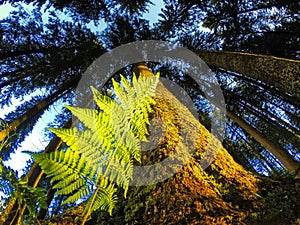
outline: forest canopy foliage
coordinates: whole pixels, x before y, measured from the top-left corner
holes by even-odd
[[[66,182],[78,181],[80,187],[89,188],[85,193],[72,198],[73,191],[80,191],[75,187],[63,189],[66,183],[59,183],[53,169],[46,159],[51,158],[59,164],[63,156],[88,160],[89,154],[75,151],[85,149],[72,146],[75,132],[77,138],[94,135],[96,127],[89,127],[85,132],[72,129],[72,112],[85,124],[90,115],[105,115],[95,111],[81,111],[73,107],[68,110],[60,105],[75,105],[76,88],[85,72],[94,60],[114,48],[130,42],[142,40],[165,40],[188,48],[204,60],[218,81],[225,100],[225,108],[209,99],[199,85],[185,72],[169,65],[155,62],[144,62],[154,72],[160,71],[160,76],[180,85],[193,101],[200,126],[208,139],[214,123],[219,123],[213,112],[216,108],[226,113],[226,127],[219,158],[204,172],[196,169],[202,153],[200,148],[191,162],[169,180],[157,185],[142,188],[129,188],[126,201],[122,196],[127,189],[132,159],[138,159],[138,148],[132,148],[133,152],[127,152],[126,145],[121,145],[123,150],[112,154],[122,154],[115,158],[126,161],[126,169],[109,174],[116,177],[115,181],[123,190],[104,182],[109,191],[110,204],[102,203],[97,206],[108,209],[115,216],[111,218],[97,210],[89,216],[90,223],[100,224],[104,221],[111,224],[140,224],[133,218],[138,218],[149,224],[210,224],[227,224],[255,222],[290,224],[295,223],[300,213],[298,199],[300,148],[300,45],[300,2],[296,0],[241,0],[237,1],[193,0],[164,0],[162,9],[156,7],[157,2],[148,0],[84,0],[0,0],[0,5],[8,4],[15,7],[9,16],[0,20],[0,88],[1,126],[0,132],[1,162],[0,188],[2,188],[0,222],[6,225],[23,222],[29,224],[43,222],[53,219],[58,225],[62,217],[73,222],[84,210],[73,201],[95,192],[93,182],[86,186],[90,174],[98,181],[96,174],[102,174],[91,166],[89,172],[86,162],[78,166],[85,174],[79,179],[76,174]],[[121,86],[130,94],[129,81],[135,82],[132,73],[137,65],[128,65],[110,76],[114,78],[105,83],[100,92],[109,94],[115,85],[115,92],[121,102],[119,106],[111,97],[95,98],[100,109],[107,107],[100,101],[107,101],[117,108],[114,122],[131,123],[126,118],[132,118],[134,122],[130,143],[138,145],[138,139],[144,140],[150,128],[145,115],[152,111],[169,122],[162,144],[150,158],[141,159],[142,163],[153,163],[174,151],[173,147],[185,126],[179,123],[175,109],[156,98],[157,106],[142,106],[135,95],[129,105],[136,110],[121,110],[122,101],[128,100],[123,94]],[[22,150],[37,152],[22,171],[17,172],[7,166],[7,161]],[[31,133],[36,129],[43,134],[44,147],[36,149],[25,145],[32,137]],[[146,16],[147,11],[160,17],[157,21],[148,20]],[[46,121],[56,135],[40,126],[41,121]],[[185,120],[195,129],[198,125],[190,115]],[[52,172],[52,181],[43,173]],[[58,196],[57,186],[65,194]],[[121,136],[126,133],[123,129],[116,136]],[[244,188],[243,177],[249,188]],[[153,73],[146,69],[138,72]],[[112,134],[116,131],[101,129]],[[109,126],[100,121],[99,126]],[[115,196],[120,200],[116,205]],[[185,108],[178,103],[180,109]]]

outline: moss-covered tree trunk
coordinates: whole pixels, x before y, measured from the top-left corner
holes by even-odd
[[[166,126],[164,139],[160,142],[158,147],[152,151],[147,153],[143,163],[148,164],[157,163],[173,154],[181,155],[180,159],[174,159],[174,165],[185,161],[182,156],[187,155],[191,148],[195,148],[193,155],[181,169],[174,175],[162,183],[156,184],[150,187],[142,187],[134,188],[129,197],[125,209],[125,221],[129,224],[225,224],[234,221],[240,224],[251,215],[250,207],[253,211],[258,206],[254,205],[257,198],[255,194],[258,190],[257,182],[259,180],[246,171],[239,165],[234,162],[232,158],[222,146],[219,141],[206,130],[190,112],[161,85],[158,88],[159,95],[165,98],[157,97],[155,108],[156,116],[161,118]],[[215,162],[204,171],[201,168],[200,162],[205,152],[213,152],[218,149]],[[189,141],[184,141],[179,147],[178,145],[182,133],[188,134],[184,137]],[[161,173],[167,173],[170,168],[162,168]],[[196,140],[194,147],[186,143],[191,143],[192,139]],[[142,175],[146,177],[152,176],[149,174]]]
[[[300,105],[300,60],[295,60],[282,58],[271,56],[238,52],[219,51],[213,50],[199,50],[195,52],[209,65],[214,66],[218,68],[222,68],[227,70],[236,72],[255,79],[259,80],[276,88],[282,92],[292,95],[297,103],[297,105]]]
[[[260,220],[264,222],[271,220],[276,216],[276,221],[280,224],[286,223],[299,213],[299,205],[296,205],[299,195],[296,191],[292,180],[290,185],[275,183],[283,190],[266,190],[275,187],[271,181],[263,181],[244,169],[241,165],[237,164],[221,144],[192,114],[181,102],[160,83],[157,88],[157,93],[155,109],[155,117],[161,118],[165,125],[165,135],[155,150],[144,152],[143,165],[158,163],[167,157],[180,156],[174,159],[174,166],[185,160],[182,156],[189,152],[191,148],[196,147],[193,156],[188,161],[177,173],[161,183],[148,186],[133,187],[127,199],[123,199],[113,217],[109,220],[98,217],[98,221],[92,220],[89,224],[167,224],[254,224]],[[275,210],[270,209],[269,197],[276,198],[276,193],[281,193],[288,186],[292,193],[286,194],[287,200],[279,199],[275,201],[281,201]],[[201,169],[200,163],[205,152],[213,152],[218,150],[213,163],[205,170]],[[278,213],[282,210],[288,210],[290,203],[295,211],[289,213],[290,218],[283,212],[280,219]],[[153,176],[152,174],[140,174],[133,179],[140,179]],[[184,132],[186,140],[179,147],[179,140]],[[160,173],[167,173],[171,168],[162,168]],[[195,146],[186,145],[194,140]],[[157,125],[157,129],[164,130]]]
[[[130,188],[127,199],[123,198],[121,192],[119,202],[111,217],[104,212],[95,212],[87,223],[91,225],[99,224],[130,225],[140,224],[163,225],[182,224],[263,224],[273,221],[269,224],[290,224],[294,223],[299,212],[299,204],[297,200],[299,193],[297,193],[295,180],[288,180],[284,182],[262,179],[247,171],[240,165],[236,163],[219,141],[205,128],[179,100],[160,83],[157,88],[156,104],[154,106],[155,111],[153,118],[160,118],[164,123],[156,123],[152,124],[151,132],[154,133],[158,130],[163,131],[164,137],[152,142],[158,141],[158,146],[148,151],[143,151],[142,160],[142,165],[151,165],[158,163],[167,158],[171,160],[167,167],[162,167],[158,174],[151,174],[151,170],[142,174],[136,174],[133,178],[142,180],[151,177],[162,176],[175,169],[179,165],[184,164],[176,173],[162,182],[146,186],[134,186]],[[205,153],[213,152],[217,150],[213,163],[204,170],[200,168]],[[54,219],[57,225],[62,224],[65,219],[70,219],[70,213]],[[65,224],[80,224],[73,221]],[[79,218],[74,213],[72,219]],[[50,224],[49,221],[43,224]],[[272,207],[273,203],[277,207]]]

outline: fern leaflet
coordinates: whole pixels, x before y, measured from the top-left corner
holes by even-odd
[[[151,105],[155,103],[153,98],[159,78],[159,74],[153,77],[140,77],[137,79],[134,74],[132,79],[132,83],[128,82],[125,77],[121,76],[121,85],[113,80],[115,94],[118,100],[113,99],[101,93],[91,86],[91,88],[95,101],[100,110],[66,106],[85,126],[85,130],[78,130],[77,128],[65,129],[49,129],[59,137],[69,146],[66,150],[62,150],[47,154],[31,154],[36,162],[40,165],[43,171],[50,177],[54,187],[59,189],[58,194],[71,195],[65,200],[64,204],[71,203],[83,198],[88,198],[85,210],[85,213],[89,214],[93,211],[99,209],[108,211],[111,214],[116,201],[116,185],[123,188],[125,197],[127,192],[129,183],[132,178],[133,168],[133,160],[140,161],[140,142],[145,141],[148,134],[147,127],[149,123],[149,115],[152,111]]]

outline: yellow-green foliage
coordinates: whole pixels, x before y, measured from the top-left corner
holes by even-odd
[[[54,184],[53,188],[59,188],[58,194],[70,195],[64,203],[72,203],[83,198],[88,198],[87,205],[85,212],[93,211],[97,209],[106,210],[111,214],[116,201],[116,184],[124,189],[125,197],[132,174],[133,168],[133,160],[140,161],[140,142],[146,140],[147,133],[147,124],[149,124],[148,114],[153,111],[151,105],[155,103],[152,97],[155,95],[156,86],[159,79],[159,75],[151,77],[140,77],[138,80],[134,75],[131,84],[121,75],[121,85],[113,80],[114,89],[117,100],[111,98],[102,94],[92,87],[95,102],[100,110],[83,108],[66,107],[85,125],[86,129],[80,130],[76,128],[66,129],[50,129],[69,146],[66,150],[57,151],[49,154],[32,154],[34,159],[41,167]]]

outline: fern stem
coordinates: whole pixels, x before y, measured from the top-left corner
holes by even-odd
[[[20,224],[21,223],[24,212],[27,206],[26,203],[24,203],[20,211],[17,224]],[[35,182],[32,187],[32,188],[36,188],[36,187],[38,184],[41,178],[44,173],[42,170],[36,179]]]
[[[24,204],[21,209],[18,217],[16,225],[17,223],[17,225],[24,224],[22,222],[23,214],[26,208],[26,204]]]
[[[104,177],[105,176],[101,177],[101,179],[100,183],[94,193],[92,197],[91,202],[86,213],[85,214],[82,221],[81,225],[84,225],[89,215],[90,215],[93,204],[93,202],[94,202],[99,191],[101,186],[102,186],[104,181]]]
[[[92,207],[98,193],[103,184],[105,176],[106,176],[108,169],[111,163],[112,159],[114,156],[116,151],[114,151],[111,156],[109,160],[105,171],[102,177],[101,178],[100,182],[92,197],[91,202],[86,213],[83,218],[81,225],[84,225],[87,219],[91,212]]]
[[[43,169],[39,174],[34,183],[32,187],[32,188],[36,188],[41,178],[44,173]]]
[[[18,214],[18,210],[17,210],[14,216],[9,225],[13,225],[14,221],[16,218]]]

